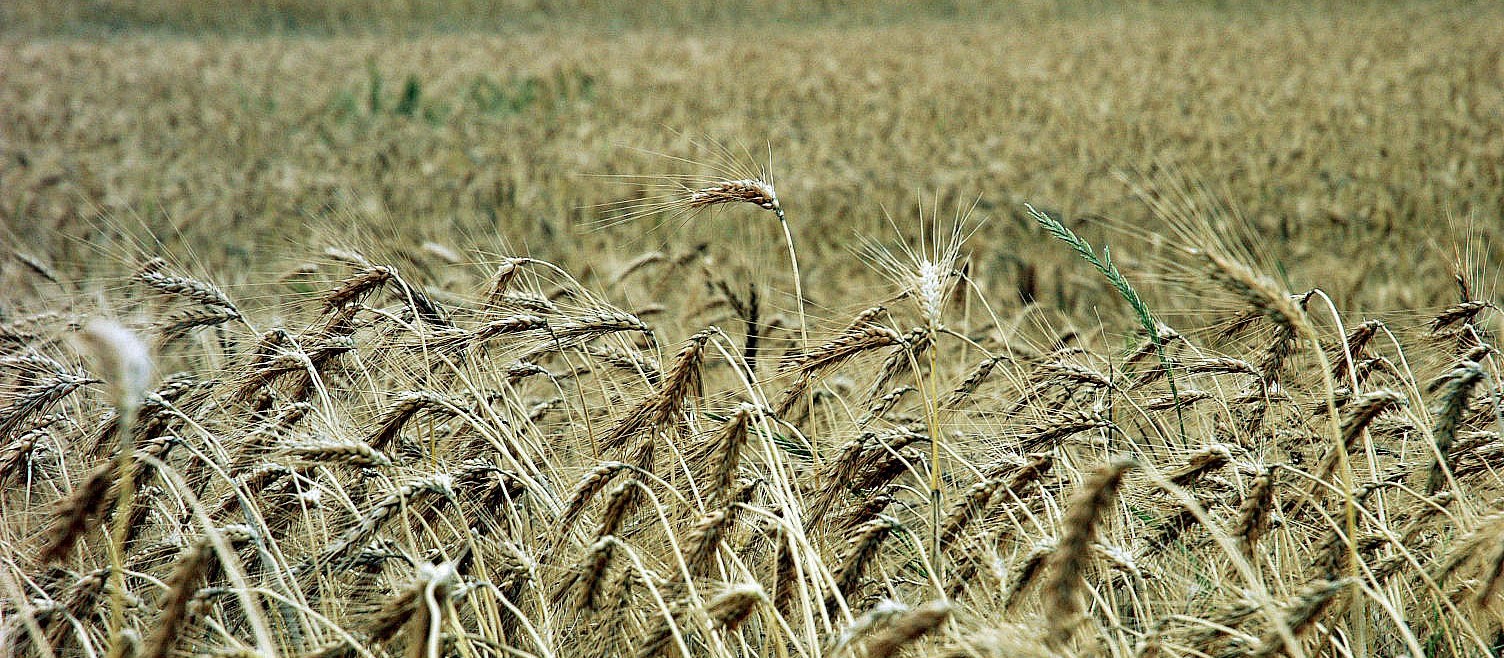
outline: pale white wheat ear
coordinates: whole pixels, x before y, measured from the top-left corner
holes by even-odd
[[[896,250],[872,238],[863,237],[860,255],[880,274],[898,289],[898,294],[913,301],[930,332],[943,328],[942,312],[945,301],[950,296],[959,277],[957,267],[965,241],[976,231],[981,222],[971,220],[974,204],[958,214],[944,227],[937,210],[932,208],[928,219],[921,204],[917,213],[918,234],[916,246],[901,241]],[[900,234],[906,232],[890,215],[886,221]]]
[[[115,420],[120,443],[114,467],[117,476],[116,485],[115,515],[111,527],[109,554],[111,562],[110,580],[112,589],[109,620],[109,637],[117,639],[125,628],[124,557],[129,515],[124,511],[131,508],[135,497],[135,465],[134,426],[152,381],[153,366],[150,352],[143,341],[132,331],[113,321],[95,319],[86,324],[76,336],[76,344],[92,360],[109,387],[111,400],[116,409]]]
[[[924,321],[924,329],[931,338],[922,349],[929,362],[927,383],[915,368],[925,406],[925,419],[930,437],[930,473],[932,552],[936,570],[941,567],[940,517],[944,503],[941,486],[943,471],[940,460],[943,440],[938,421],[939,399],[935,373],[937,356],[934,340],[944,327],[942,313],[958,279],[957,267],[963,244],[977,229],[980,223],[970,220],[976,202],[963,212],[958,212],[947,228],[942,228],[936,202],[927,219],[921,202],[917,214],[919,229],[916,247],[901,241],[896,252],[878,241],[863,237],[862,257],[898,289],[898,295],[912,300]],[[887,220],[897,233],[904,233],[890,215]]]
[[[151,383],[153,368],[149,350],[136,334],[115,322],[104,320],[92,320],[76,336],[76,343],[93,361],[109,387],[112,402],[123,415],[127,411],[133,412],[139,408]]]

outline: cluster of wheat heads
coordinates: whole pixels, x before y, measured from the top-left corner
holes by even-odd
[[[1496,352],[1487,339],[1494,310],[1458,268],[1458,303],[1413,325],[1341,316],[1319,290],[1291,293],[1223,242],[1189,239],[1174,262],[1209,295],[1232,300],[1231,315],[1183,320],[1215,331],[1180,331],[1155,322],[1126,350],[1109,332],[1061,330],[1048,342],[1024,338],[1029,317],[999,317],[969,283],[959,243],[879,259],[904,296],[845,317],[816,319],[808,342],[791,342],[792,321],[769,316],[755,289],[722,278],[695,255],[648,254],[619,266],[614,283],[662,293],[651,306],[624,311],[547,261],[509,257],[481,272],[460,262],[423,270],[344,248],[237,297],[167,261],[144,261],[110,309],[131,327],[99,326],[81,306],[9,316],[0,330],[0,654],[22,656],[854,656],[1139,656],[1484,655],[1497,641],[1504,529],[1495,469],[1503,449]],[[1132,287],[1106,256],[1066,230],[1055,233],[1096,264],[1120,289]],[[662,281],[704,280],[703,295],[675,294]],[[159,375],[142,381],[139,364],[148,346]]]

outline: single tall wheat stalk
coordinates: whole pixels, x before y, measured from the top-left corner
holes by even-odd
[[[116,410],[116,434],[120,439],[114,470],[117,491],[115,513],[110,536],[111,578],[113,582],[110,621],[110,637],[116,637],[125,625],[125,602],[124,561],[131,508],[135,495],[136,466],[135,431],[136,418],[149,388],[153,370],[150,354],[144,344],[129,330],[116,323],[105,321],[93,321],[80,335],[80,343],[92,356],[110,384],[111,400]],[[121,649],[122,643],[116,643],[111,650],[111,658]]]
[[[796,246],[790,225],[776,191],[771,173],[771,147],[767,167],[748,168],[736,155],[722,145],[714,144],[712,148],[719,158],[721,175],[713,177],[691,176],[668,177],[670,182],[659,186],[668,188],[663,195],[641,200],[606,205],[615,215],[604,222],[603,226],[614,226],[663,211],[675,214],[695,212],[708,207],[732,204],[749,204],[774,213],[780,223],[788,253],[794,281],[795,295],[800,323],[801,348],[808,343],[808,328],[804,306],[804,296]],[[653,154],[686,164],[702,166],[690,159],[660,154]]]
[[[918,249],[903,245],[898,254],[874,242],[866,242],[865,252],[878,271],[914,302],[924,323],[922,335],[928,338],[911,341],[922,346],[929,372],[921,377],[917,364],[918,354],[910,355],[925,405],[925,420],[930,440],[930,470],[929,479],[931,518],[931,557],[937,574],[942,570],[941,521],[944,500],[941,485],[944,475],[942,460],[942,438],[939,426],[940,401],[937,377],[937,347],[933,342],[944,328],[942,313],[957,280],[956,271],[963,244],[976,227],[967,228],[970,211],[958,216],[945,235],[940,235],[938,215],[932,215],[927,228],[922,205],[919,211],[921,227]]]

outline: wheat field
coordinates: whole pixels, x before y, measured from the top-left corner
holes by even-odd
[[[1504,192],[1504,11],[1489,4],[1364,3],[1243,7],[1204,2],[830,5],[409,2],[198,4],[157,1],[46,4],[20,0],[0,12],[0,656],[525,657],[1488,656],[1504,648],[1504,390],[1495,335]]]

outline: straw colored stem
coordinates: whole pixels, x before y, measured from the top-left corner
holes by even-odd
[[[783,211],[779,208],[777,215],[784,234],[785,241],[789,254],[794,281],[796,302],[800,323],[800,329],[801,349],[808,344],[807,324],[804,306],[804,295],[802,287],[802,278],[799,267],[796,248],[789,224]]]

